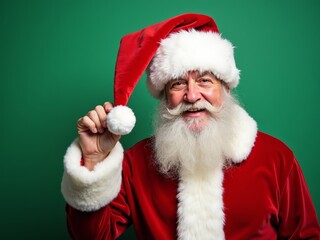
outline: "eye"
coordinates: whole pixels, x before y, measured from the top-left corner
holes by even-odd
[[[184,80],[175,80],[171,82],[170,89],[172,89],[177,90],[184,89],[187,84],[188,83]]]
[[[211,85],[213,84],[213,80],[211,78],[207,77],[202,77],[197,80],[198,85],[205,86]]]
[[[211,79],[206,78],[202,78],[201,81],[202,82],[204,83],[211,82]]]

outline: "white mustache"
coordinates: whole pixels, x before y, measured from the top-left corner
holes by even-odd
[[[167,113],[164,113],[162,116],[167,119],[172,119],[176,117],[181,115],[183,112],[190,111],[196,111],[205,110],[212,114],[218,113],[221,109],[221,105],[220,107],[216,107],[206,101],[201,101],[191,104],[182,102],[176,107],[172,109],[166,108]]]

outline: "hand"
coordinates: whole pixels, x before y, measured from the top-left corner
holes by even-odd
[[[105,102],[103,106],[99,105],[92,110],[85,116],[81,118],[77,121],[77,126],[80,146],[82,151],[82,156],[84,161],[84,165],[90,170],[92,170],[96,164],[100,162],[107,157],[121,136],[120,135],[116,135],[110,132],[107,127],[107,115],[113,107],[111,103]]]

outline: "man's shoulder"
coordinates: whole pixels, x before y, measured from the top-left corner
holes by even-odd
[[[274,136],[268,133],[262,131],[258,131],[257,135],[257,139],[258,141],[262,141],[266,143],[270,143],[274,145],[274,144],[277,145],[282,145],[287,147],[287,146],[281,139]]]
[[[288,155],[293,155],[293,151],[290,148],[285,142],[278,138],[269,134],[264,132],[258,131],[257,137],[255,142],[254,147],[261,150],[262,149],[267,152],[279,153],[290,154]]]

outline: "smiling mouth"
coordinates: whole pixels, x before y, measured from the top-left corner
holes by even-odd
[[[186,114],[191,113],[196,113],[205,111],[207,109],[201,108],[191,108],[183,112]]]

